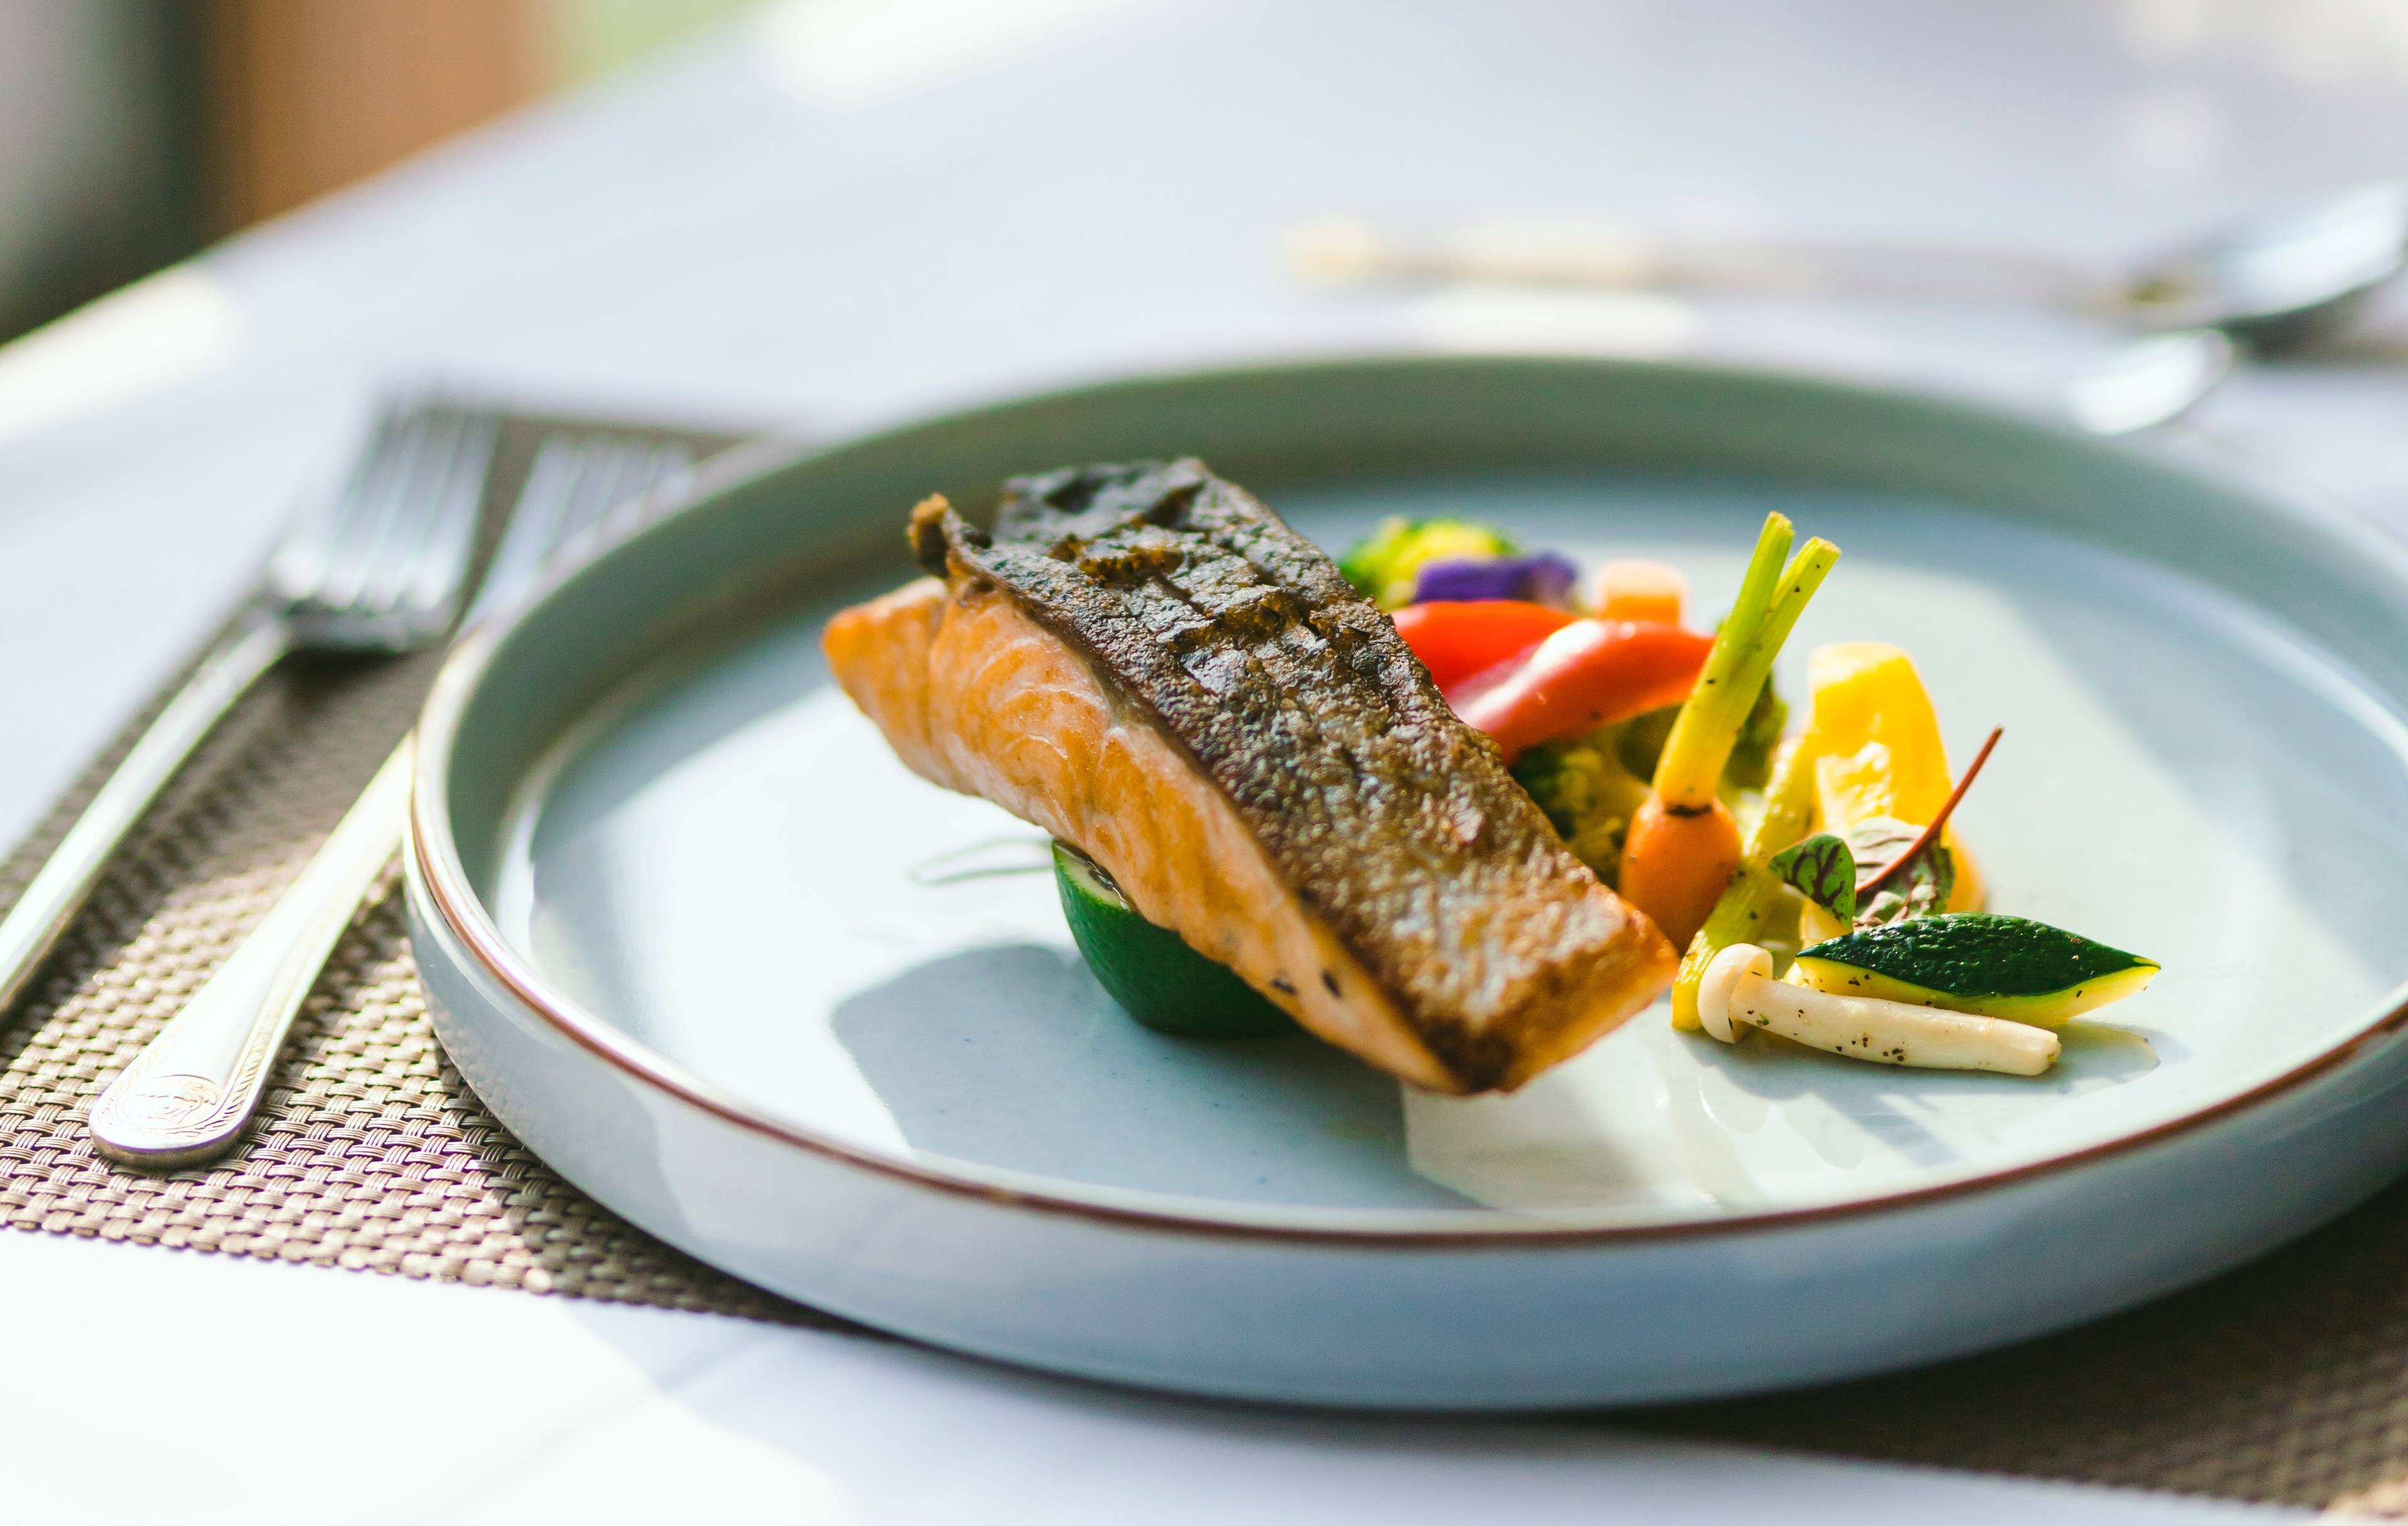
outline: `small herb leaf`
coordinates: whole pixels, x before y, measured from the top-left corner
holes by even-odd
[[[1911,850],[1923,834],[1922,828],[1886,817],[1868,817],[1851,829],[1848,841],[1857,865],[1856,886],[1859,893],[1870,891],[1859,914],[1851,920],[1860,929],[1881,926],[1909,918],[1938,914],[1945,910],[1956,881],[1952,853],[1935,840],[1902,865],[1897,863],[1897,855]]]
[[[1844,924],[1855,921],[1858,871],[1854,853],[1846,841],[1830,833],[1817,833],[1775,855],[1767,866],[1774,875],[1824,908]]]

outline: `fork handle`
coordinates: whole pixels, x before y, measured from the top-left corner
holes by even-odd
[[[196,1163],[220,1154],[241,1135],[259,1101],[279,1049],[334,947],[403,840],[413,743],[405,738],[308,864],[248,937],[108,1088],[92,1109],[88,1124],[102,1154],[125,1164],[165,1170]]]
[[[113,856],[165,785],[238,699],[293,648],[293,634],[284,620],[261,611],[236,627],[214,648],[142,735],[92,799],[0,924],[0,1014],[13,1005],[85,903]]]

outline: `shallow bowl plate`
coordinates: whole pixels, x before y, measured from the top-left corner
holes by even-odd
[[[1403,1406],[1525,1406],[1699,1396],[1836,1377],[1966,1351],[2087,1317],[2213,1273],[2338,1212],[2399,1169],[2408,1147],[2397,992],[2408,971],[2408,576],[2397,553],[2344,520],[2141,453],[1958,407],[1779,377],[1616,364],[1454,359],[1340,362],[1134,382],[995,408],[819,452],[772,448],[719,468],[682,511],[629,528],[526,605],[462,643],[424,717],[408,889],[419,953],[446,1046],[499,1117],[580,1188],[683,1249],[778,1291],[908,1335],[1063,1371],[1226,1395]],[[2036,1081],[1856,1065],[1762,1038],[1733,1047],[1670,1030],[1660,1006],[1510,1098],[1421,1096],[1305,1036],[1222,1044],[1154,1035],[1119,1013],[1072,952],[1033,829],[913,778],[828,682],[816,640],[830,612],[905,579],[903,511],[931,489],[976,505],[1004,475],[1082,460],[1199,453],[1332,547],[1390,514],[1470,514],[1582,557],[1653,555],[1685,569],[1710,618],[1769,508],[1845,548],[1780,672],[1793,697],[1813,644],[1862,637],[1908,646],[1928,679],[1957,759],[1994,724],[2006,740],[1958,818],[2000,908],[2057,922],[2163,962],[2151,990],[2069,1034],[2064,1061]]]

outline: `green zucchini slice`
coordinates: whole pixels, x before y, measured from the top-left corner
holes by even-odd
[[[2056,1028],[2085,1013],[2136,993],[2159,972],[2157,963],[2034,920],[1993,914],[1968,913],[1916,917],[1829,940],[1800,952],[1795,962],[1796,978],[1819,990],[1883,999]]]
[[[1202,955],[1171,930],[1153,923],[1135,911],[1102,868],[1073,847],[1056,841],[1053,853],[1058,894],[1073,938],[1099,984],[1134,1019],[1163,1033],[1194,1038],[1250,1038],[1297,1030],[1294,1020],[1227,967]]]

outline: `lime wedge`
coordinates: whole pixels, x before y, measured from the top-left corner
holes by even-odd
[[[1057,841],[1053,846],[1057,891],[1074,940],[1100,985],[1136,1020],[1163,1033],[1194,1038],[1249,1038],[1296,1030],[1294,1020],[1243,981],[1235,972],[1197,952],[1176,933],[1149,921],[1131,907],[1106,872],[1078,850]]]
[[[2159,972],[2157,963],[2035,920],[2000,914],[1969,913],[1917,917],[1829,940],[1801,951],[1794,964],[1796,978],[1819,990],[1883,999],[2056,1028],[2084,1013],[2136,993]]]

